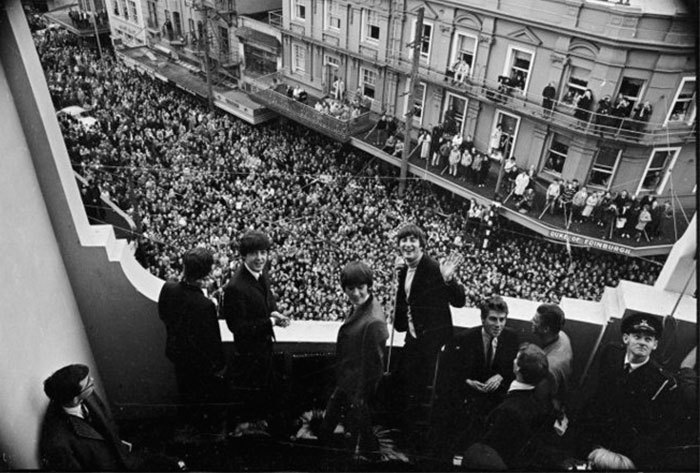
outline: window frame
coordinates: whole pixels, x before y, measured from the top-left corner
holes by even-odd
[[[363,96],[373,101],[373,103],[376,99],[377,90],[378,72],[376,69],[360,66],[359,73],[359,81],[358,79],[359,86],[362,90]],[[374,83],[370,84],[365,80],[367,76],[366,73],[372,74],[374,78]],[[373,97],[370,97],[366,92],[366,86],[370,86],[373,92],[372,93]]]
[[[596,163],[601,151],[604,148],[599,147],[591,166],[586,184],[589,187],[606,191],[610,191],[620,163],[622,155],[622,148],[617,148],[617,154],[615,158],[615,162],[611,170],[596,168]],[[596,184],[590,182],[592,176],[594,172],[610,173],[610,177],[607,186]],[[605,148],[616,149],[612,147],[607,147]]]
[[[423,81],[418,81],[417,87],[422,87],[422,93],[419,98],[417,97],[416,103],[420,102],[420,106],[415,108],[420,109],[420,114],[417,119],[417,125],[421,127],[424,120],[425,100],[427,92],[427,83]],[[407,79],[406,84],[406,96],[404,100],[404,118],[408,113],[410,104],[409,103],[410,97],[411,83],[410,79]],[[414,120],[414,124],[416,124],[416,115],[413,115],[412,118]]]
[[[471,77],[473,73],[474,68],[476,61],[477,54],[479,41],[477,36],[473,34],[461,31],[455,31],[455,33],[452,42],[452,49],[450,57],[450,62],[448,65],[448,70],[452,71],[453,66],[457,61],[458,53],[459,37],[470,38],[474,40],[474,49],[472,53],[472,61],[469,65],[470,68],[467,77]]]
[[[661,195],[670,177],[670,173],[673,168],[681,150],[681,146],[674,146],[670,147],[663,147],[653,148],[650,155],[641,178],[636,191],[637,196],[645,193]],[[665,162],[663,167],[661,168],[663,175],[656,187],[653,189],[646,189],[642,188],[645,179],[651,169],[651,165],[654,157],[658,152],[673,152],[673,154],[669,160]]]
[[[324,30],[329,31],[336,32],[340,32],[342,24],[342,19],[339,14],[340,11],[334,13],[333,6],[335,6],[338,10],[340,9],[340,5],[337,0],[324,0],[323,7],[324,5]],[[338,27],[332,26],[331,18],[337,18],[338,22]]]
[[[531,55],[530,63],[524,86],[520,93],[526,95],[532,76],[532,71],[534,64],[536,55],[534,50],[529,50],[519,46],[509,45],[508,48],[502,75],[506,76],[510,78],[513,67],[515,55],[515,51],[522,52]]]
[[[292,43],[292,54],[291,58],[292,74],[306,74],[306,49],[304,45],[297,43]],[[297,57],[297,51],[301,52],[301,63],[300,65],[299,60]]]
[[[137,5],[135,0],[126,0],[126,8],[128,12],[129,10],[129,20],[133,22],[134,23],[138,23],[139,21],[138,10]]]
[[[697,111],[697,106],[695,102],[695,99],[697,95],[697,77],[691,76],[686,76],[681,79],[681,81],[677,89],[672,102],[671,102],[664,122],[664,126],[670,123],[674,124],[679,123],[691,124],[695,119]],[[692,108],[692,112],[686,121],[683,119],[679,120],[671,120],[672,112],[676,105],[685,84],[691,81],[695,82],[695,91],[691,97],[687,101]]]
[[[634,107],[643,102],[642,98],[646,91],[648,80],[637,77],[627,76],[622,76],[619,85],[616,96],[617,97],[623,96],[630,102],[632,107]],[[642,84],[636,97],[628,95],[623,95],[621,91],[622,84],[625,79],[642,81]]]
[[[572,88],[578,91],[581,91],[581,94],[585,93],[586,89],[589,89],[588,84],[590,81],[590,75],[592,71],[583,67],[575,65],[569,65],[567,73],[567,79],[566,83],[565,88],[562,88],[559,100],[559,102],[563,104],[571,107],[575,107],[576,101],[572,98],[571,102],[565,101],[565,99],[569,92]],[[585,81],[587,85],[583,86],[577,84],[572,85],[571,81],[572,77],[572,73],[575,69],[584,70],[588,70],[588,76]],[[574,79],[581,80],[579,77],[573,76]]]
[[[425,35],[421,35],[421,43],[420,60],[429,63],[430,61],[430,56],[432,52],[432,37],[434,33],[434,25],[432,21],[423,20],[423,29],[425,30],[426,27],[430,28],[430,32],[429,36],[427,40],[428,45],[427,52],[423,52],[423,45],[425,42]],[[417,17],[412,24],[411,35],[410,39],[409,44],[412,43],[415,36],[417,24]],[[414,49],[412,46],[409,46],[409,58],[413,59]]]
[[[366,9],[362,9],[361,32],[361,38],[362,42],[369,43],[374,45],[378,45],[381,37],[381,25],[379,13],[373,10],[364,8]],[[378,31],[378,36],[376,39],[370,36],[368,30],[369,26],[375,26]],[[376,18],[376,23],[370,25],[370,14],[372,15],[372,19]]]
[[[552,134],[547,147],[544,161],[542,166],[542,170],[553,176],[562,177],[565,165],[571,145],[571,139],[563,134],[554,132]],[[562,170],[558,171],[548,167],[547,164],[550,160],[550,156],[552,153],[562,157],[561,152],[552,149],[554,142],[558,142],[567,147],[566,153],[563,157]],[[561,137],[564,140],[557,140]]]
[[[450,100],[452,98],[454,98],[465,101],[464,107],[462,111],[462,116],[461,123],[459,126],[458,132],[464,136],[464,130],[466,123],[466,118],[469,101],[469,97],[459,95],[450,91],[446,91],[442,114],[441,115],[443,123],[446,112],[449,110]]]
[[[291,18],[296,21],[300,21],[305,22],[307,19],[309,6],[308,5],[307,0],[291,0],[292,4],[291,13]],[[303,8],[304,13],[303,17],[298,15],[300,8]]]
[[[511,147],[507,156],[504,156],[504,158],[510,158],[514,153],[515,146],[519,132],[519,128],[521,124],[521,117],[509,112],[500,109],[496,109],[494,116],[494,121],[493,121],[489,136],[489,140],[495,131],[497,126],[501,121],[501,116],[505,115],[515,119],[516,123],[515,129],[512,135]]]

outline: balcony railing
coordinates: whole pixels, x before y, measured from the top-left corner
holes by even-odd
[[[275,26],[279,28],[282,28],[283,24],[283,16],[282,11],[280,8],[279,10],[275,10],[268,12],[268,23],[273,26]]]
[[[588,112],[588,118],[585,122],[574,117],[576,106],[559,101],[555,102],[551,111],[542,107],[542,95],[529,92],[523,93],[521,89],[490,80],[469,78],[465,79],[463,83],[453,84],[453,73],[449,69],[439,70],[421,65],[419,71],[420,79],[482,101],[486,100],[497,104],[501,108],[511,111],[518,115],[526,115],[548,121],[553,125],[568,129],[580,133],[633,144],[654,145],[665,145],[669,143],[688,142],[696,140],[696,121],[689,124],[685,122],[666,124],[662,122],[652,122],[637,120],[629,117],[596,114],[598,99],[594,97],[594,102]],[[397,71],[410,74],[410,61],[401,55],[388,61]]]
[[[249,80],[252,89],[250,97],[278,113],[296,121],[300,122],[341,142],[347,142],[354,135],[367,130],[373,126],[369,110],[356,117],[344,120],[318,111],[312,106],[289,97],[282,91],[287,87],[284,83],[286,77],[279,72]],[[310,95],[308,102],[315,102],[319,100]]]

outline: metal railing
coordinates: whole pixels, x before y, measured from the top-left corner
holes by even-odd
[[[370,112],[366,111],[358,116],[347,119],[343,119],[318,111],[312,106],[290,97],[277,89],[285,86],[286,77],[280,72],[274,73],[248,80],[252,87],[251,93],[253,97],[268,107],[279,113],[294,119],[325,133],[341,141],[348,141],[352,135],[359,133],[372,127],[373,123],[370,119]]]
[[[269,24],[277,27],[282,28],[283,24],[283,18],[282,9],[278,9],[280,10],[276,10],[270,11],[268,13],[268,22]]]

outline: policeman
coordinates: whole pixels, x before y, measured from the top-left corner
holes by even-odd
[[[653,461],[661,449],[665,447],[664,440],[672,426],[669,421],[677,391],[677,383],[673,376],[652,359],[651,355],[658,346],[662,333],[662,323],[660,317],[635,311],[621,321],[622,345],[607,345],[601,353],[597,392],[587,405],[581,419],[581,425],[584,442],[588,449],[599,446],[628,457],[638,469],[653,468]]]

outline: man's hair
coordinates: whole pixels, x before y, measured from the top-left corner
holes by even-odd
[[[546,355],[542,349],[536,345],[531,343],[524,343],[520,345],[516,361],[520,374],[524,382],[533,385],[537,385],[547,375],[549,367]]]
[[[373,273],[370,267],[362,261],[353,261],[349,263],[341,270],[340,279],[341,287],[345,289],[349,287],[359,286],[365,284],[369,287],[371,287],[373,283]]]
[[[634,463],[627,457],[621,454],[599,447],[590,452],[587,458],[591,470],[596,471],[608,471],[631,470],[636,470]]]
[[[259,231],[249,231],[241,238],[239,248],[240,254],[244,257],[250,253],[257,251],[268,251],[272,245],[270,240],[267,235]]]
[[[44,391],[51,401],[64,405],[68,404],[72,399],[80,394],[81,390],[80,382],[88,375],[89,369],[86,365],[80,364],[72,364],[59,369],[55,372],[44,381]]]
[[[210,273],[214,260],[212,252],[206,248],[200,247],[196,247],[189,250],[183,255],[184,275],[184,279],[190,281],[195,281],[204,278]]]
[[[413,223],[409,223],[401,227],[398,231],[396,237],[398,243],[404,238],[410,236],[416,237],[420,243],[420,247],[424,249],[426,244],[426,235],[424,231],[419,227]]]
[[[495,295],[491,297],[484,302],[481,306],[481,318],[482,320],[486,319],[490,311],[495,311],[500,313],[504,313],[507,315],[509,310],[507,304],[504,299],[500,296]]]
[[[551,329],[552,333],[558,333],[565,324],[565,315],[562,309],[556,304],[546,303],[548,304],[542,304],[537,308],[537,312],[540,316],[540,320],[543,325]]]

